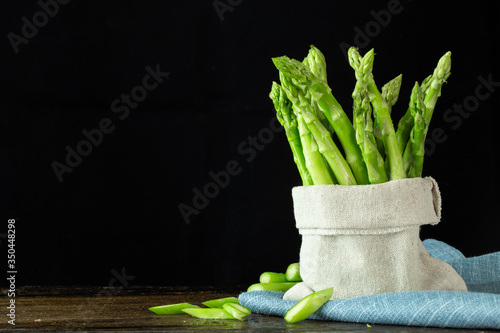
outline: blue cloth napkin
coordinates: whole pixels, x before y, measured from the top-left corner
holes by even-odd
[[[462,277],[467,285],[469,292],[435,291],[424,291],[391,293],[372,295],[329,301],[309,318],[318,320],[339,321],[374,324],[391,324],[395,325],[476,329],[500,329],[500,252],[474,257],[467,258],[458,250],[440,241],[430,239],[423,242],[425,247],[431,255],[450,264]],[[248,307],[255,313],[282,316],[298,301],[282,300],[284,292],[268,291],[254,291],[242,293],[239,297],[240,303]]]

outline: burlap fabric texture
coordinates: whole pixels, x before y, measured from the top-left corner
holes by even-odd
[[[374,294],[409,291],[437,290],[466,291],[467,288],[463,280],[450,265],[429,255],[420,238],[420,227],[427,224],[434,225],[440,222],[441,214],[441,197],[437,183],[432,177],[395,180],[380,184],[347,186],[339,185],[325,185],[303,186],[293,188],[292,193],[296,225],[302,238],[300,253],[300,270],[303,281],[285,293],[284,299],[294,300],[302,298],[311,292],[334,287],[333,300]]]

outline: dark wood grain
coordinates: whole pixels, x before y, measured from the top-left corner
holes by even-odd
[[[364,324],[308,320],[293,324],[288,324],[280,317],[253,314],[244,321],[230,320],[205,320],[193,318],[187,315],[156,315],[147,309],[152,306],[184,302],[200,305],[207,300],[231,296],[238,296],[242,289],[232,289],[173,287],[140,287],[116,288],[81,287],[24,287],[19,289],[15,299],[16,307],[16,323],[15,327],[6,323],[6,319],[2,320],[0,331],[106,331],[130,331],[139,332],[162,331],[175,331],[192,332],[201,330],[222,331],[275,332],[291,331],[302,332],[445,332],[478,332],[480,331],[374,325],[370,327]],[[6,309],[9,299],[4,297],[0,300],[2,309]],[[1,294],[6,295],[4,289]]]

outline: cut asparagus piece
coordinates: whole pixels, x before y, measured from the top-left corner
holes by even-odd
[[[185,302],[186,303],[181,303],[164,305],[151,307],[150,306],[149,310],[157,314],[180,314],[184,313],[182,309],[191,308],[200,308],[199,306],[195,305]]]
[[[310,316],[314,313],[320,308],[332,297],[334,288],[332,287],[312,293],[302,299],[286,312],[284,319],[289,323],[293,323],[307,319]]]
[[[204,319],[236,319],[235,317],[222,308],[186,308],[182,310],[182,311],[194,317]]]
[[[248,292],[253,291],[265,290],[278,291],[286,292],[287,291],[299,282],[282,282],[280,283],[257,283],[250,286],[247,290]]]
[[[222,308],[223,305],[228,302],[236,303],[240,303],[239,302],[238,298],[234,297],[225,297],[227,298],[222,298],[206,301],[202,303],[204,305],[211,308]]]
[[[272,283],[287,282],[286,278],[284,273],[269,272],[265,272],[261,274],[259,280],[260,283]]]
[[[223,305],[223,309],[235,318],[241,321],[244,321],[251,313],[251,312],[250,308],[243,306],[238,303],[228,302]]]
[[[286,280],[292,282],[301,282],[302,280],[300,273],[300,264],[298,263],[293,263],[289,265],[286,271],[285,276]]]

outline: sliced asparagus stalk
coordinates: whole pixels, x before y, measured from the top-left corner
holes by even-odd
[[[183,313],[183,309],[190,308],[199,308],[199,306],[195,305],[185,302],[186,303],[181,303],[164,305],[151,307],[150,306],[149,310],[157,314],[181,314]]]
[[[238,303],[228,302],[223,305],[223,309],[235,318],[241,321],[244,321],[251,313],[251,312],[250,308],[243,306]]]
[[[289,265],[285,273],[285,277],[287,281],[294,282],[301,282],[302,280],[300,273],[300,264],[298,263],[293,263]]]
[[[202,303],[204,305],[211,308],[222,308],[223,305],[228,302],[236,303],[240,303],[239,302],[238,298],[234,297],[225,297],[227,298],[222,298],[206,301]]]
[[[284,319],[289,323],[293,323],[307,319],[310,316],[314,313],[320,308],[332,297],[334,288],[332,287],[312,293],[302,299],[286,312]]]
[[[278,291],[286,292],[287,291],[299,282],[282,282],[280,283],[257,283],[250,286],[247,290],[248,292],[253,291],[265,290]]]
[[[265,272],[261,274],[259,280],[260,283],[274,283],[287,282],[286,278],[284,273],[269,272]]]
[[[186,308],[182,310],[182,311],[194,317],[204,319],[236,319],[235,317],[222,308]]]

